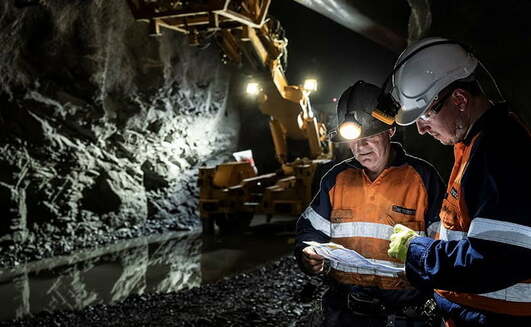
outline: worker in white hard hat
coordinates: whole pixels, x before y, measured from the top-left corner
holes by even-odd
[[[392,95],[400,106],[396,115],[396,123],[400,125],[416,124],[419,134],[428,134],[444,144],[454,146],[455,161],[440,212],[441,223],[438,240],[422,237],[404,226],[396,225],[389,250],[390,255],[405,262],[407,280],[418,289],[435,289],[435,299],[442,311],[448,326],[531,326],[531,139],[528,128],[508,109],[494,80],[478,59],[462,44],[442,38],[427,38],[410,45],[398,58],[392,77]]]
[[[331,286],[323,298],[324,326],[422,326],[441,325],[434,315],[426,315],[425,305],[432,292],[422,292],[412,287],[396,273],[358,267],[334,261],[330,261],[330,270],[326,269],[324,258],[315,252],[314,247],[304,242],[311,241],[321,243],[333,242],[356,251],[374,263],[383,264],[403,269],[402,263],[386,254],[393,226],[398,223],[403,224],[424,235],[430,235],[438,229],[438,211],[444,188],[442,180],[434,167],[425,161],[407,154],[399,143],[390,142],[396,127],[381,122],[370,115],[379,105],[380,88],[370,83],[359,81],[343,92],[337,104],[338,128],[332,141],[348,143],[354,157],[336,164],[321,180],[319,191],[297,222],[297,233],[295,251],[300,267],[308,274],[327,274]]]

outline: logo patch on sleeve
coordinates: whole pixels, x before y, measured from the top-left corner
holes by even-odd
[[[458,191],[454,188],[452,186],[452,190],[451,188],[450,194],[456,199],[458,198]]]
[[[402,206],[393,205],[392,207],[392,211],[407,215],[415,215],[416,213],[416,209],[412,209],[401,207]]]

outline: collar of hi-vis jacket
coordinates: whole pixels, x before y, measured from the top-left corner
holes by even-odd
[[[507,104],[503,103],[501,104],[497,104],[489,109],[481,115],[477,121],[473,125],[464,139],[461,143],[464,143],[467,147],[471,143],[475,136],[482,131],[488,129],[495,128],[496,124],[500,121],[500,119],[508,115],[508,108]]]
[[[406,155],[404,150],[401,144],[396,142],[391,142],[391,149],[395,151],[394,157],[387,167],[398,167],[403,165],[407,163],[406,160]],[[352,158],[346,160],[345,163],[349,166],[360,169],[364,168],[357,160],[352,157]]]
[[[475,141],[478,140],[482,133],[488,132],[496,128],[496,124],[503,120],[509,113],[506,104],[497,104],[484,112],[472,126],[464,140],[454,145],[454,165],[450,175],[447,187],[447,196],[452,195],[453,197],[446,198],[443,202],[441,216],[447,208],[456,208],[460,213],[453,212],[448,214],[458,221],[446,222],[449,226],[461,226],[459,229],[463,232],[467,230],[471,222],[465,200],[462,196],[456,196],[462,192],[461,187],[461,180],[466,169],[473,151]],[[452,205],[448,205],[447,202],[457,202]]]
[[[472,149],[472,144],[479,138],[479,134],[486,131],[487,132],[496,128],[496,124],[498,124],[509,114],[506,103],[498,104],[489,109],[481,115],[479,119],[475,122],[464,140],[454,145],[454,166],[452,170],[447,188],[448,194],[451,194],[452,188],[460,188],[460,181],[465,169],[468,164]],[[456,181],[459,185],[453,185]]]

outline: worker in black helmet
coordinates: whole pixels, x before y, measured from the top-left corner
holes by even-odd
[[[411,287],[399,274],[363,269],[347,264],[326,260],[315,252],[315,248],[305,242],[312,241],[322,243],[333,242],[356,251],[373,262],[397,268],[403,268],[403,264],[387,255],[387,251],[394,224],[402,224],[424,235],[432,235],[438,228],[438,210],[444,188],[440,177],[434,167],[425,161],[407,154],[399,143],[390,142],[396,126],[386,124],[372,117],[371,113],[378,107],[381,90],[376,86],[359,80],[343,92],[337,105],[338,125],[332,141],[348,143],[353,157],[339,163],[326,173],[321,181],[319,191],[311,203],[298,220],[295,253],[301,269],[308,274],[326,274],[331,284],[323,298],[324,319],[323,326],[428,326],[432,323],[437,324],[424,316],[427,295]]]

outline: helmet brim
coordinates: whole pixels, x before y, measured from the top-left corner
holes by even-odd
[[[416,122],[417,119],[422,115],[426,108],[416,108],[418,109],[404,111],[406,110],[399,110],[397,113],[395,117],[395,121],[397,125],[404,126],[408,126]]]
[[[333,143],[347,143],[365,138],[379,134],[389,129],[391,129],[396,126],[392,125],[381,125],[376,128],[374,128],[363,130],[359,137],[355,139],[350,140],[345,138],[340,135],[337,128],[332,130],[330,134],[334,134],[333,135],[330,139]]]

